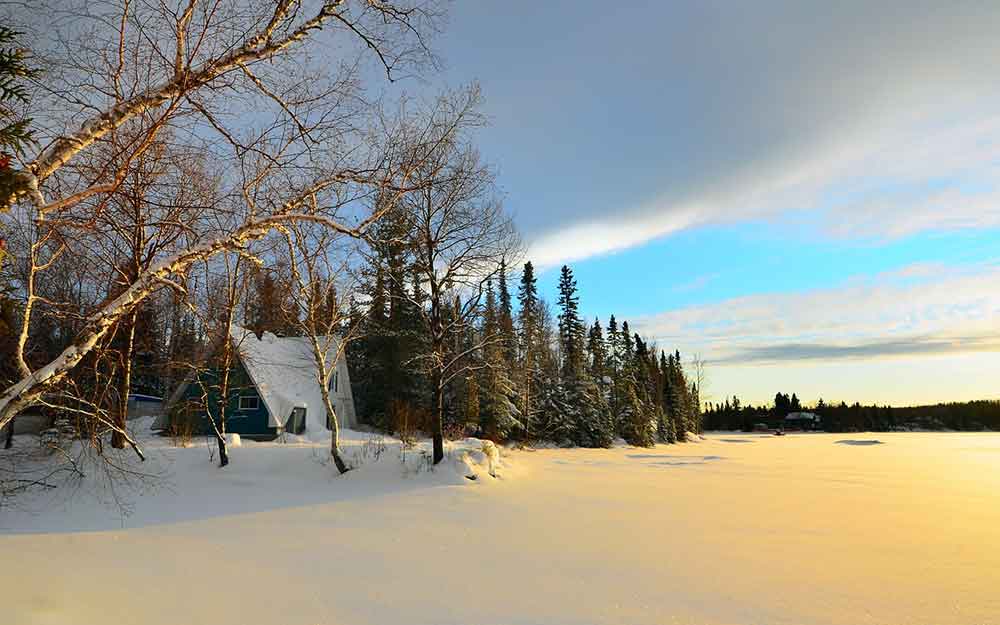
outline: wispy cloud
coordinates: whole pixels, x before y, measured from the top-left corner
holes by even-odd
[[[687,228],[752,219],[773,218],[791,212],[812,212],[820,225],[822,236],[891,239],[931,230],[951,230],[1000,226],[1000,115],[933,128],[928,119],[895,128],[872,129],[821,147],[809,156],[776,163],[753,172],[719,178],[715,187],[701,191],[694,200],[677,201],[669,192],[650,202],[614,212],[614,219],[573,224],[530,242],[529,255],[544,267],[626,249]]]
[[[786,343],[767,346],[757,346],[742,348],[728,356],[711,361],[715,364],[743,364],[817,360],[826,361],[845,359],[868,359],[901,356],[935,355],[957,353],[1000,351],[1000,332],[980,336],[952,337],[917,336],[888,340],[875,340],[854,344],[800,343]]]
[[[801,292],[752,295],[712,304],[678,309],[634,320],[634,327],[663,344],[706,355],[713,362],[722,365],[846,359],[867,359],[1000,350],[1000,264],[959,266],[920,264],[872,277],[856,279],[833,288]]]
[[[662,137],[662,154],[652,155],[638,147],[615,156],[624,166],[642,160],[641,167],[660,168],[662,175],[650,186],[622,188],[621,194],[592,193],[600,202],[550,207],[547,217],[531,217],[530,253],[542,267],[620,251],[687,228],[809,211],[825,236],[893,238],[928,230],[1000,226],[1000,87],[993,78],[1000,44],[994,33],[1000,22],[1000,5],[959,3],[942,12],[935,3],[901,2],[827,5],[818,24],[815,5],[768,1],[745,13],[738,10],[717,24],[714,4],[682,21],[689,33],[674,33],[677,49],[664,50],[651,76],[684,91],[663,102],[663,114],[648,121],[650,134]],[[610,160],[608,176],[569,180],[584,194],[589,187],[622,185]]]

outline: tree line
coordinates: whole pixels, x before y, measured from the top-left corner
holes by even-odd
[[[589,325],[580,317],[578,285],[569,266],[562,266],[555,309],[538,293],[534,267],[530,261],[523,264],[514,294],[504,257],[472,292],[457,292],[440,302],[438,326],[447,330],[436,342],[429,294],[421,282],[418,254],[391,237],[392,244],[377,248],[366,260],[364,287],[368,304],[358,337],[347,348],[358,418],[385,431],[398,432],[411,428],[447,431],[456,437],[472,434],[498,441],[547,441],[562,445],[607,447],[617,438],[642,446],[683,441],[689,433],[701,431],[699,388],[685,370],[679,353],[664,353],[611,315],[605,327],[597,318]],[[406,230],[391,214],[378,227],[396,231]]]
[[[707,430],[736,431],[753,431],[758,424],[773,429],[783,428],[788,413],[803,411],[812,412],[819,417],[818,429],[830,432],[918,430],[993,431],[1000,430],[1000,400],[980,400],[900,407],[885,405],[840,402],[828,403],[821,398],[812,406],[803,406],[797,396],[778,393],[772,405],[743,404],[737,396],[727,397],[722,403],[707,403],[704,412],[704,425]]]

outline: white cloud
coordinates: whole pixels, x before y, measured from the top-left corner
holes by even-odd
[[[702,190],[694,201],[674,202],[670,193],[639,206],[614,213],[612,218],[572,224],[530,242],[529,254],[542,268],[626,249],[687,228],[752,219],[766,219],[800,211],[816,215],[825,235],[839,237],[899,238],[923,231],[994,227],[1000,225],[1000,115],[980,116],[969,112],[969,120],[933,124],[927,120],[908,120],[902,126],[865,129],[818,147],[810,156],[797,156],[768,165],[746,167],[742,172],[721,180],[716,188]]]
[[[530,253],[543,267],[622,250],[687,228],[804,213],[821,228],[820,235],[896,238],[927,230],[993,227],[1000,225],[1000,88],[993,78],[1000,42],[995,36],[1000,7],[988,4],[958,4],[943,12],[938,4],[922,2],[827,5],[818,19],[816,6],[782,2],[765,4],[721,22],[688,20],[677,47],[663,51],[654,79],[686,90],[668,92],[685,105],[674,109],[668,100],[662,116],[649,120],[649,133],[662,135],[662,159],[645,153],[621,154],[620,163],[651,158],[664,173],[651,189],[621,188],[620,200],[604,192],[598,205],[568,208],[554,206],[544,222],[531,225]],[[572,180],[578,191],[597,184],[613,187],[621,182],[611,174],[608,178]]]
[[[1000,265],[951,266],[920,264],[870,278],[856,279],[837,287],[801,292],[750,295],[712,304],[679,309],[633,320],[633,325],[640,333],[654,338],[662,345],[700,354],[719,365],[892,358],[906,356],[1000,350]]]
[[[693,208],[674,208],[668,211],[650,210],[646,219],[625,219],[615,222],[590,222],[574,224],[533,241],[529,245],[527,256],[538,267],[542,269],[587,258],[592,256],[616,252],[647,242],[654,237],[672,233],[697,224],[701,212]]]

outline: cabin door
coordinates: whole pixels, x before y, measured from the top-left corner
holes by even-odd
[[[285,431],[295,434],[302,434],[305,430],[306,407],[297,407],[293,409],[287,421]]]

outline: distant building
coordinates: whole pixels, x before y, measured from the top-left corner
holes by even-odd
[[[784,429],[789,430],[801,430],[808,431],[821,429],[821,417],[815,413],[807,412],[791,412],[784,419]]]

